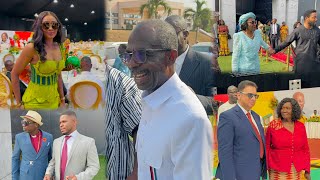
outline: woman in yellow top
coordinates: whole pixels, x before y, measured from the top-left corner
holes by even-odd
[[[54,109],[65,106],[65,99],[63,91],[63,83],[61,75],[61,71],[65,66],[64,50],[62,44],[62,24],[54,13],[49,11],[41,12],[33,24],[33,33],[32,43],[29,43],[23,50],[16,63],[11,73],[13,90],[18,107],[28,109]],[[31,67],[31,73],[30,82],[22,98],[21,97],[19,85],[19,75],[29,63]]]
[[[289,31],[288,32],[288,27],[285,22],[282,22],[282,26],[280,28],[280,41],[283,42],[284,42],[288,35]]]

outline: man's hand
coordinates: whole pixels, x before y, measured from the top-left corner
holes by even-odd
[[[126,180],[138,180],[138,178],[137,173],[134,172],[128,176]]]
[[[267,51],[268,54],[271,55],[275,54],[275,50],[270,47]]]
[[[304,175],[307,180],[311,180],[310,173],[306,172],[305,173]]]
[[[43,179],[44,180],[51,180],[51,179],[50,175],[46,174]]]
[[[70,175],[72,176],[66,176],[66,180],[77,180],[77,177],[74,175]]]

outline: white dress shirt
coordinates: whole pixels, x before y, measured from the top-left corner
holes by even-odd
[[[77,130],[76,130],[69,135],[67,136],[72,136],[68,139],[67,143],[67,147],[68,157],[69,157],[73,143],[77,135],[79,134]],[[65,141],[65,136],[62,142],[61,150],[61,154],[62,156],[62,152]]]
[[[253,123],[257,129],[259,133],[260,133],[259,129],[256,123],[256,121],[252,115],[251,113],[251,109],[249,112],[252,119]],[[240,104],[238,104],[239,106],[242,110],[246,116],[247,118],[247,115],[248,111],[243,108]],[[260,120],[261,122],[261,119]]]
[[[191,179],[211,179],[212,175],[212,127],[204,109],[197,97],[180,79],[177,74],[175,74],[155,91],[151,94],[143,93],[142,106],[142,114],[137,135],[136,147],[138,158],[138,179],[147,180],[151,179],[150,167],[156,171],[156,180]]]
[[[274,31],[271,33],[276,35],[277,33],[277,24],[272,24],[272,30]]]
[[[87,71],[83,71],[75,77],[70,78],[68,84],[68,96],[70,93],[70,88],[76,83],[82,81],[92,81],[96,83],[101,87],[102,94],[102,98],[104,101],[105,97],[105,90],[104,85],[100,79],[95,75],[91,72]]]
[[[232,104],[228,103],[230,102],[228,101],[223,104],[218,108],[217,121],[217,126],[219,122],[219,117],[221,113],[226,111],[232,108],[236,105],[236,103]]]
[[[189,45],[187,45],[187,47],[186,51],[176,58],[175,65],[175,72],[179,75],[183,64],[186,56],[188,52],[189,48]]]

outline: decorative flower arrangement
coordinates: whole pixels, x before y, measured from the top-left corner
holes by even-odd
[[[20,51],[18,47],[14,46],[11,46],[9,49],[9,53],[14,54],[12,55],[16,55],[19,54],[19,50]]]
[[[276,107],[277,107],[279,102],[278,101],[274,96],[273,96],[269,105],[270,108],[272,109],[276,109]]]
[[[16,41],[20,40],[20,38],[18,34],[14,34],[13,37],[14,40]]]
[[[69,47],[70,43],[70,41],[68,38],[64,41],[63,45],[63,49],[65,53],[65,58],[66,60],[69,56],[69,49],[70,45]]]
[[[311,116],[308,120],[307,118],[307,122],[320,122],[320,117],[318,116]]]

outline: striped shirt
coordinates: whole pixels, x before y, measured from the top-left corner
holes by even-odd
[[[132,172],[134,161],[134,147],[132,142],[129,138],[134,130],[137,130],[141,115],[141,91],[137,87],[133,79],[127,76],[116,69],[106,66],[106,104],[105,113],[106,125],[105,129],[106,133],[106,158],[107,162],[106,173],[106,177],[110,180],[125,180],[128,175]]]

